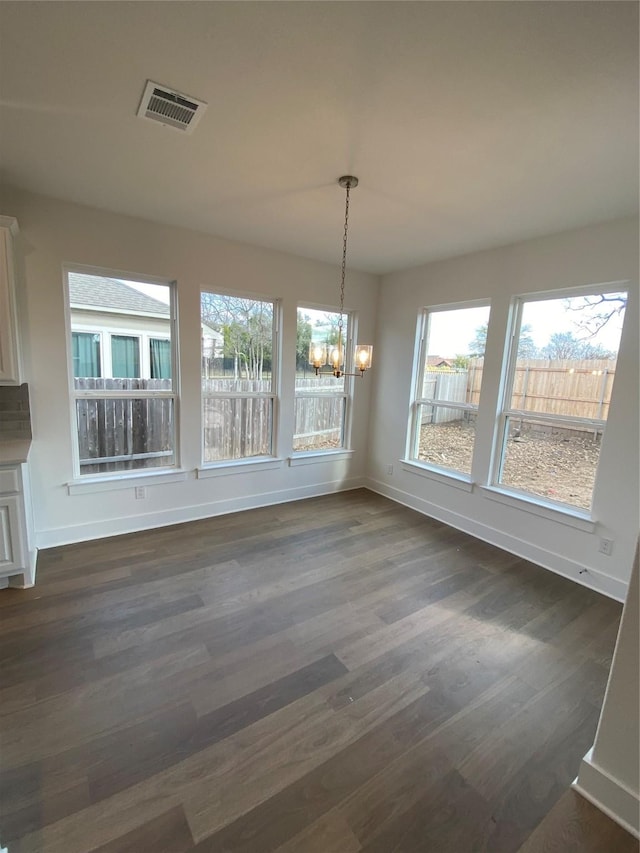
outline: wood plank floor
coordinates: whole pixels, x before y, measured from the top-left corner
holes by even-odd
[[[562,797],[543,821],[520,849],[517,853],[636,853],[640,848],[640,842],[575,791],[569,790]]]
[[[536,829],[570,785],[594,736],[621,610],[615,602],[364,490],[46,551],[40,553],[37,588],[0,591],[0,844],[13,853],[372,853],[516,851],[529,840],[530,853]]]

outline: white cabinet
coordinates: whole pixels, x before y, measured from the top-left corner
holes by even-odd
[[[0,216],[0,384],[20,384],[21,376],[16,303],[14,240],[18,232],[17,220],[12,217]]]
[[[21,503],[21,497],[17,495],[5,495],[0,498],[0,572],[4,575],[11,575],[19,573],[24,568],[24,544],[22,532]]]
[[[22,587],[34,585],[35,580],[35,551],[30,548],[31,536],[31,524],[27,464],[0,465],[0,587],[9,585]]]

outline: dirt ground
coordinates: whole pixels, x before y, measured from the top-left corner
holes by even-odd
[[[537,495],[585,509],[590,509],[592,493],[601,443],[590,434],[573,435],[530,432],[519,437],[508,439],[502,481],[504,485],[522,489]],[[421,430],[419,459],[470,474],[473,445],[473,426],[464,422],[456,421],[448,423],[424,425]]]

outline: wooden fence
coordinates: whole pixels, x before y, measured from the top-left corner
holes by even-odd
[[[428,369],[425,372],[423,383],[423,398],[430,399],[464,403],[469,402],[469,378],[468,371],[464,369],[456,370]],[[452,408],[423,405],[421,411],[421,424],[432,423],[436,424],[460,420],[460,411]]]
[[[527,412],[600,420],[607,420],[615,372],[616,361],[610,360],[557,360],[532,359],[518,361],[515,372],[511,408]],[[467,369],[443,368],[428,368],[425,372],[423,391],[424,398],[455,403],[479,404],[484,367],[483,359],[475,359]],[[460,419],[459,410],[424,405],[422,413],[422,423],[439,423]]]
[[[204,460],[210,462],[269,454],[271,450],[271,434],[273,427],[273,406],[270,380],[249,380],[218,377],[202,380],[203,400]],[[320,377],[296,375],[294,450],[326,449],[341,446],[344,412],[344,385],[331,376]],[[218,396],[231,393],[250,396]]]
[[[616,360],[557,360],[529,359],[518,361],[515,373],[511,408],[524,411],[600,420],[607,420],[615,374]],[[468,373],[468,402],[478,405],[483,371],[483,359],[478,359],[476,364],[470,367]]]
[[[98,473],[171,465],[174,458],[174,400],[170,397],[133,396],[130,392],[171,391],[171,380],[77,378],[74,383],[77,393],[76,412],[80,462],[83,474]],[[209,462],[270,454],[274,399],[271,395],[271,380],[239,380],[219,378],[202,380],[203,404],[204,461]],[[331,377],[296,377],[295,427],[294,446],[296,450],[322,449],[341,446],[344,414],[344,385]],[[99,397],[100,392],[126,392],[126,396]],[[240,396],[228,396],[231,392]]]
[[[100,473],[171,465],[174,458],[174,400],[170,397],[124,397],[77,396],[76,401],[76,414],[80,463],[83,474]],[[171,391],[171,380],[75,378],[75,391],[98,395],[101,391],[116,392]]]
[[[86,379],[75,379],[78,438],[82,473],[94,473],[171,465],[174,458],[175,415],[173,397],[146,397],[149,391],[171,391],[171,380],[121,379]],[[274,402],[271,393],[271,380],[235,380],[231,378],[202,379],[205,462],[268,454],[270,452]],[[518,362],[511,407],[527,412],[553,414],[601,420],[607,419],[615,371],[615,361],[602,360],[568,361],[527,360]],[[345,406],[344,385],[330,376],[318,377],[297,375],[296,383],[294,449],[299,450],[322,449],[341,446]],[[429,369],[425,376],[423,392],[427,399],[478,405],[484,365],[479,358],[466,370]],[[439,423],[459,419],[459,409],[423,406],[422,423]],[[100,398],[100,391],[127,392],[127,396]],[[131,396],[134,391],[141,391],[141,397]],[[233,391],[240,396],[225,396]]]
[[[296,383],[294,450],[299,451],[330,449],[342,446],[345,405],[344,381],[337,380],[332,376],[303,376],[296,374]]]

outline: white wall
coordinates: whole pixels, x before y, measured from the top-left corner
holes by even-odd
[[[621,220],[433,264],[379,278],[349,270],[346,308],[359,311],[359,340],[375,343],[374,370],[355,384],[352,458],[249,472],[198,480],[195,471],[200,461],[200,340],[199,287],[250,292],[282,299],[284,308],[282,381],[283,403],[278,421],[278,455],[287,459],[292,431],[296,302],[331,306],[338,292],[338,267],[272,251],[9,189],[3,193],[2,212],[17,216],[20,226],[20,300],[27,374],[30,385],[34,440],[30,459],[35,506],[36,544],[40,547],[195,518],[364,484],[477,536],[615,596],[624,598],[638,527],[638,221]],[[630,280],[630,299],[594,501],[595,530],[585,530],[492,501],[478,486],[471,493],[403,470],[397,461],[404,455],[417,314],[425,305],[484,298],[493,300],[482,400],[476,440],[479,447],[490,445],[507,316],[512,295],[604,282]],[[136,502],[133,487],[79,495],[68,493],[67,484],[73,479],[71,411],[68,403],[62,265],[87,265],[115,272],[177,280],[181,350],[181,409],[180,458],[186,480],[149,486],[147,499]],[[596,551],[600,535],[616,541],[611,559]],[[394,464],[394,474],[386,474],[387,464]],[[378,330],[375,325],[379,291]],[[480,483],[485,472],[475,471]]]
[[[622,599],[625,593],[638,532],[639,507],[638,366],[638,220],[625,219],[436,263],[383,277],[381,289],[371,421],[369,485],[375,490],[542,565]],[[476,459],[489,459],[499,394],[500,372],[511,299],[515,295],[627,280],[630,295],[617,368],[611,409],[602,449],[593,505],[594,529],[567,524],[562,516],[551,511],[548,518],[533,514],[522,504],[507,505],[493,501],[481,487],[467,492],[447,482],[405,470],[399,463],[405,451],[417,315],[423,307],[474,299],[491,299],[492,311],[486,352],[481,405],[476,427]],[[614,555],[609,558],[597,552],[601,535],[614,540]],[[475,483],[488,482],[488,465],[474,466]],[[394,465],[393,475],[387,473],[387,465]]]
[[[638,557],[637,551],[627,600],[624,608],[603,707],[594,745],[583,761],[574,787],[640,838],[640,662],[639,658],[640,638],[640,601]]]
[[[37,547],[43,547],[179,521],[361,485],[366,471],[370,376],[355,381],[352,458],[291,467],[285,462],[290,453],[293,418],[297,301],[336,308],[339,300],[339,267],[272,251],[26,193],[5,190],[2,201],[3,212],[17,217],[20,228],[20,298],[27,377],[30,386],[33,438],[30,460]],[[112,491],[68,494],[67,484],[73,479],[71,411],[69,407],[62,265],[87,265],[135,277],[148,275],[177,281],[180,347],[181,402],[180,463],[187,473],[184,481],[148,486],[146,500],[136,500],[131,484]],[[200,288],[246,291],[283,300],[282,406],[278,418],[278,455],[286,459],[280,467],[198,480],[194,471],[200,463]],[[373,339],[379,280],[375,276],[349,271],[345,307],[358,312],[360,341]]]

